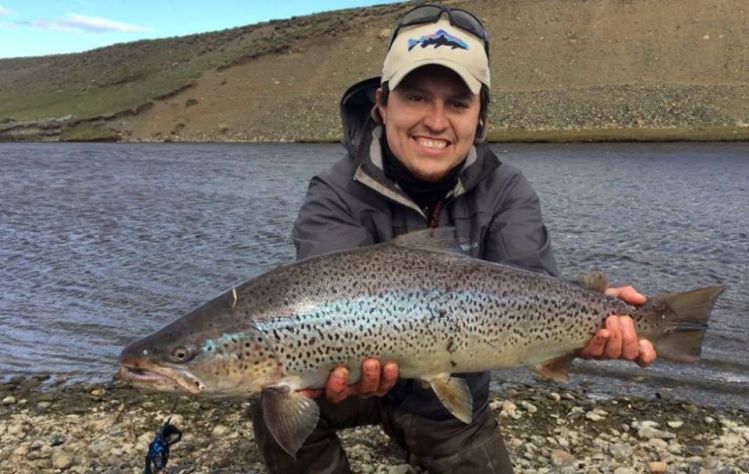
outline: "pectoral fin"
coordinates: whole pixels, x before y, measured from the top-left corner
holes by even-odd
[[[536,372],[543,380],[552,380],[556,382],[567,382],[569,378],[569,371],[572,361],[576,356],[573,354],[567,354],[547,361],[535,367]]]
[[[464,379],[447,375],[444,375],[425,379],[429,384],[445,408],[457,418],[467,424],[472,421],[472,412],[473,402],[472,395]]]
[[[294,458],[304,442],[317,425],[319,418],[319,407],[315,401],[305,396],[291,390],[285,386],[271,386],[263,389],[261,393],[261,403],[264,419],[269,430],[278,444],[290,455]]]

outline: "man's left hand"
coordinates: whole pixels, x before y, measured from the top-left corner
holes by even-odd
[[[605,328],[599,330],[585,347],[578,352],[579,357],[590,359],[624,359],[634,361],[643,368],[652,364],[656,358],[656,352],[651,342],[645,339],[638,339],[633,321],[630,316],[622,316],[614,315],[607,318],[605,322]],[[632,305],[641,305],[645,303],[647,298],[630,286],[618,288],[610,288],[605,291],[607,295],[617,297]]]

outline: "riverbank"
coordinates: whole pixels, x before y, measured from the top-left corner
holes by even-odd
[[[167,473],[234,472],[264,472],[253,438],[251,425],[246,414],[248,402],[207,401],[181,397],[172,413],[175,398],[169,395],[144,393],[115,382],[99,384],[67,384],[38,377],[17,377],[0,385],[0,472],[28,473],[35,472],[142,472],[146,449],[155,432],[170,414],[174,413],[171,421],[184,432],[183,440],[172,447]],[[581,389],[568,391],[562,386],[549,386],[542,389],[517,384],[492,394],[491,406],[501,421],[517,472],[604,473],[624,474],[646,472],[731,473],[749,472],[749,411],[707,408],[676,400],[625,398],[607,399]],[[366,427],[344,431],[341,435],[354,472],[400,474],[419,472],[406,465],[401,454],[379,428]]]

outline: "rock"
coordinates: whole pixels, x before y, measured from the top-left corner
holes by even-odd
[[[215,425],[211,432],[211,436],[215,438],[219,438],[224,436],[229,432],[229,428],[223,425]]]
[[[631,468],[623,467],[619,467],[614,470],[614,474],[638,474],[636,473],[638,472]]]
[[[549,392],[547,395],[549,399],[553,400],[553,401],[557,402],[561,401],[561,395],[555,392]]]
[[[2,403],[5,407],[6,406],[12,405],[16,403],[16,398],[10,395],[3,398]]]
[[[626,460],[632,457],[632,448],[625,444],[616,443],[609,446],[608,451],[615,459],[620,460]]]
[[[727,447],[738,447],[743,446],[746,442],[744,438],[732,433],[728,433],[720,437],[718,441],[722,444]]]
[[[506,400],[502,402],[501,407],[501,414],[508,416],[512,416],[516,413],[517,407],[514,403],[508,400]]]
[[[576,458],[571,454],[566,451],[558,449],[553,449],[550,454],[551,464],[558,467],[571,466],[576,463]]]
[[[51,456],[51,463],[53,468],[63,470],[70,468],[73,464],[73,460],[70,455],[60,450],[54,450]]]
[[[585,414],[585,418],[595,422],[601,421],[605,419],[608,414],[606,411],[599,409],[595,409],[590,411]]]
[[[64,436],[59,434],[55,434],[54,436],[53,434],[50,440],[49,445],[53,447],[61,445],[65,443],[65,438]]]
[[[638,435],[640,438],[647,439],[657,438],[664,439],[671,439],[676,437],[676,435],[672,433],[660,430],[650,426],[642,426],[638,431]]]
[[[664,462],[660,461],[655,461],[657,462],[652,462],[648,463],[648,469],[650,473],[662,473],[666,472],[667,466],[668,465]]]
[[[527,401],[524,400],[520,402],[520,404],[528,413],[533,414],[537,412],[538,408],[534,405]]]
[[[44,442],[40,440],[34,440],[29,447],[30,450],[37,450],[41,449],[44,445]]]
[[[665,450],[668,448],[668,444],[665,440],[658,438],[652,438],[648,440],[648,444],[653,447],[659,450]]]
[[[41,410],[43,410],[48,408],[51,406],[51,402],[46,401],[42,401],[38,403],[37,404],[37,408]]]
[[[391,466],[388,471],[388,474],[411,474],[417,472],[408,464],[400,464],[402,465]]]
[[[13,451],[13,455],[15,456],[22,457],[26,457],[29,451],[27,446],[17,446]]]
[[[707,418],[706,416],[704,420],[706,424],[713,424],[717,421],[713,418],[708,416]]]
[[[685,453],[692,456],[700,456],[704,455],[706,449],[702,446],[696,445],[689,445],[684,448]]]

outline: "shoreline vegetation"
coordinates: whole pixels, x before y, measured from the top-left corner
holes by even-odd
[[[336,142],[340,141],[339,100],[349,85],[379,74],[394,21],[413,4],[405,3],[326,12],[188,36],[118,44],[81,53],[28,58],[0,59],[0,142],[21,141],[213,142]],[[489,141],[749,141],[749,79],[746,59],[749,55],[748,4],[731,0],[690,0],[686,9],[683,0],[610,1],[606,0],[541,0],[537,2],[445,0],[444,5],[472,10],[484,21],[491,40],[492,79]]]
[[[170,414],[172,423],[184,432],[180,442],[172,446],[167,473],[265,472],[255,445],[247,412],[248,402],[208,400],[137,391],[118,381],[99,383],[65,383],[64,379],[51,380],[46,376],[18,376],[0,384],[0,472],[37,473],[142,472],[148,444]],[[749,412],[739,409],[711,408],[669,398],[604,397],[580,388],[568,390],[562,385],[538,387],[516,383],[492,392],[489,403],[500,421],[517,473],[703,473],[723,474],[749,472]],[[339,432],[355,473],[405,474],[421,472],[407,465],[403,455],[378,427],[363,427]]]

